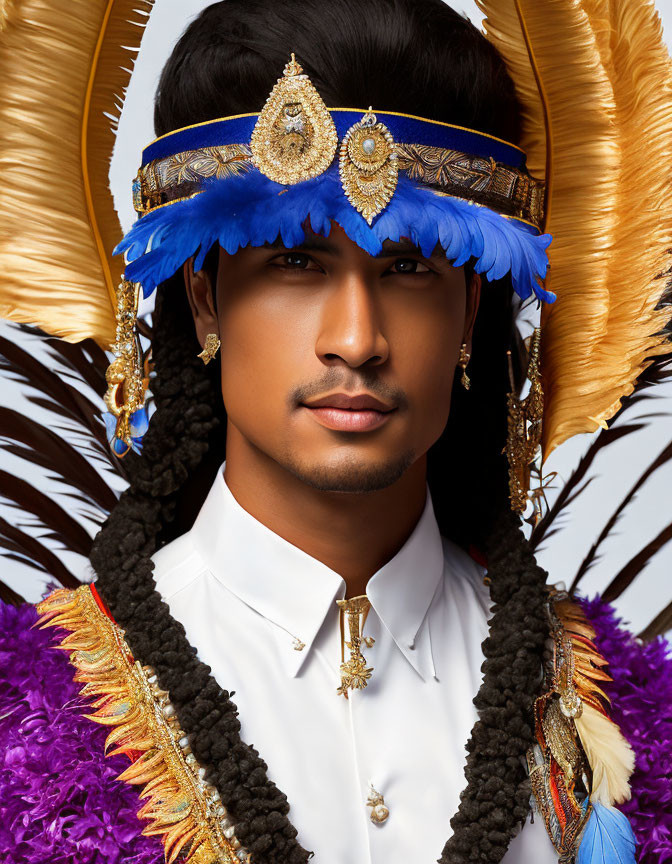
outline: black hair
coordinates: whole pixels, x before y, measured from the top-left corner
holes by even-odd
[[[91,558],[101,591],[137,658],[156,669],[161,687],[168,690],[196,758],[206,767],[236,825],[236,835],[257,864],[300,864],[312,855],[297,842],[286,797],[268,778],[264,761],[253,747],[241,741],[236,706],[214,680],[156,590],[152,576],[154,551],[189,528],[224,457],[226,418],[219,385],[219,360],[203,367],[189,312],[180,272],[157,288],[153,343],[155,412],[146,435],[142,456],[128,455],[131,483],[95,541]],[[162,73],[155,103],[156,135],[218,117],[259,110],[293,50],[328,107],[367,107],[413,114],[472,128],[518,143],[520,135],[520,109],[514,87],[497,52],[470,22],[439,0],[342,0],[226,0],[206,8],[185,30]],[[497,864],[529,810],[529,789],[523,758],[534,739],[532,704],[540,686],[544,643],[548,630],[544,608],[546,574],[537,565],[508,503],[506,462],[502,452],[506,438],[507,349],[512,349],[517,373],[520,369],[510,278],[484,284],[469,369],[473,387],[467,393],[456,384],[448,427],[428,455],[428,479],[441,532],[466,548],[477,547],[487,558],[494,612],[484,646],[483,682],[475,701],[480,714],[467,746],[467,785],[451,823],[454,832],[440,855],[442,864],[475,861]],[[216,249],[209,254],[206,267],[215,267]]]

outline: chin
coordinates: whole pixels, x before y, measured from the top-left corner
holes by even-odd
[[[408,470],[415,460],[415,452],[410,451],[392,456],[386,460],[373,461],[352,455],[345,457],[341,455],[330,461],[308,461],[300,458],[295,454],[280,462],[287,470],[307,485],[320,491],[356,494],[379,491],[392,485]]]

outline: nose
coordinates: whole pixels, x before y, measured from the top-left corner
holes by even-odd
[[[322,315],[320,331],[316,343],[316,354],[324,362],[331,365],[340,359],[353,368],[369,363],[379,365],[385,362],[389,355],[389,346],[382,329],[382,312],[379,298],[362,274],[351,271],[335,285],[325,301]]]

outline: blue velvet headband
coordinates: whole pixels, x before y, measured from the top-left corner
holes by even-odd
[[[385,240],[408,239],[428,257],[439,244],[455,267],[473,259],[475,271],[494,281],[509,274],[518,296],[552,302],[556,297],[541,284],[549,265],[546,250],[552,238],[542,232],[544,213],[544,184],[528,175],[523,150],[498,138],[468,129],[408,115],[326,107],[293,55],[261,111],[194,125],[164,135],[145,148],[141,167],[133,185],[134,206],[140,217],[114,251],[126,254],[125,278],[120,289],[119,308],[135,314],[139,286],[146,297],[194,255],[194,270],[201,270],[206,255],[216,242],[230,255],[247,246],[260,246],[280,239],[288,249],[303,243],[305,226],[326,237],[335,221],[350,239],[371,255],[380,254]],[[147,421],[140,392],[137,350],[128,351],[130,333],[120,327],[115,371],[110,377],[108,428],[115,452],[122,456],[129,448],[138,449]],[[128,382],[136,381],[131,397]]]

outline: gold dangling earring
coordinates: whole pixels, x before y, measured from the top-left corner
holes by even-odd
[[[220,340],[216,333],[208,333],[205,341],[205,345],[201,353],[197,355],[203,362],[206,365],[215,357],[221,344]]]
[[[458,361],[458,365],[462,368],[461,384],[466,390],[470,390],[470,379],[466,372],[466,368],[469,362],[471,355],[466,350],[466,343],[462,343],[460,349],[460,353]]]

